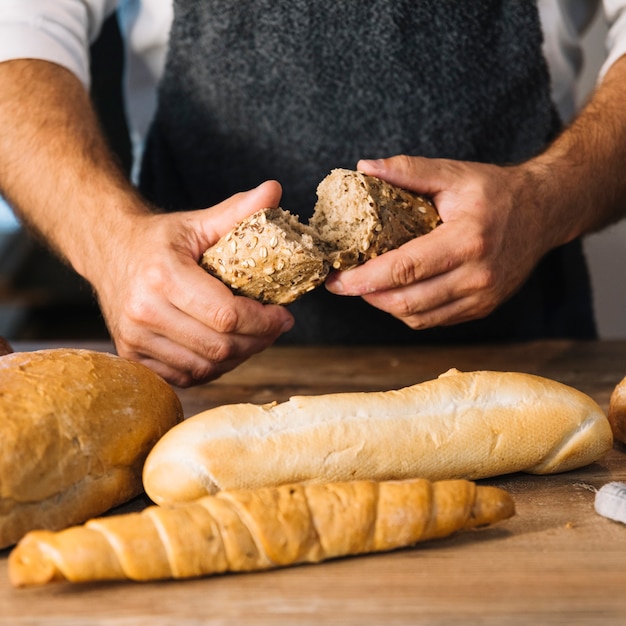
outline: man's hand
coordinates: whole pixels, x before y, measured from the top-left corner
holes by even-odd
[[[338,294],[362,296],[368,303],[391,314],[415,329],[454,324],[486,316],[520,287],[541,257],[552,246],[553,234],[545,235],[539,214],[540,206],[526,201],[525,177],[516,169],[476,163],[402,156],[378,161],[360,161],[357,167],[363,172],[386,180],[398,186],[431,196],[444,222],[432,232],[368,262],[359,268],[334,274],[327,282],[327,289]]]
[[[86,90],[68,70],[49,62],[25,59],[0,63],[0,120],[5,120],[0,137],[0,188],[25,223],[42,236],[95,290],[119,355],[142,361],[175,385],[187,386],[213,379],[265,348],[294,323],[291,314],[285,309],[235,297],[228,288],[197,265],[202,253],[237,222],[261,208],[277,206],[282,190],[277,182],[267,182],[252,191],[236,195],[212,209],[166,215],[157,213],[142,199],[118,167],[103,138]]]
[[[586,233],[592,232],[626,216],[626,58],[626,54],[614,63],[581,113],[542,154],[520,165],[505,167],[475,163],[402,156],[376,161],[361,161],[357,167],[365,173],[379,177],[399,186],[432,196],[444,223],[430,233],[355,269],[333,275],[327,282],[328,289],[337,294],[360,296],[372,305],[393,315],[415,329],[454,324],[483,317],[516,292],[545,253]]]
[[[277,182],[267,182],[254,190],[236,195],[211,209],[180,213],[138,216],[132,226],[112,239],[97,268],[89,270],[89,277],[98,294],[103,312],[119,354],[145,363],[169,381],[180,386],[187,386],[214,379],[273,343],[280,334],[291,328],[294,320],[288,310],[278,306],[265,306],[248,298],[234,296],[230,290],[198,265],[202,253],[243,218],[262,208],[278,205],[281,191]]]

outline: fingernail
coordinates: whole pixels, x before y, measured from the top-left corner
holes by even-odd
[[[369,169],[374,170],[380,171],[384,169],[384,163],[382,159],[370,160],[366,159],[361,161],[361,165],[366,165]]]
[[[289,331],[293,328],[294,324],[294,320],[295,319],[291,318],[284,322],[280,330],[281,334]]]
[[[336,276],[331,276],[326,280],[325,285],[328,291],[340,295],[344,293],[345,291],[344,287],[340,279]]]

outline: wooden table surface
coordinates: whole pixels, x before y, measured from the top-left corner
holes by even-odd
[[[507,488],[516,501],[516,517],[494,526],[392,553],[351,558],[255,574],[226,575],[188,581],[149,583],[60,584],[17,590],[10,587],[7,577],[7,551],[0,552],[0,623],[13,626],[46,624],[58,626],[117,625],[287,625],[349,624],[382,626],[431,624],[546,625],[626,624],[626,526],[598,516],[593,509],[595,491],[609,480],[626,480],[626,448],[618,444],[603,460],[583,469],[553,476],[510,475],[480,482]],[[613,386],[626,374],[626,341],[583,342],[557,341],[501,346],[451,347],[328,348],[274,348],[254,358],[218,381],[189,390],[177,390],[188,416],[215,405],[245,401],[258,402],[287,399],[290,395],[397,388],[435,377],[449,368],[511,370],[540,374],[571,385],[593,396],[606,411]],[[46,346],[24,344],[13,347],[23,350]],[[104,343],[84,347],[108,349]],[[141,507],[142,499],[129,504]]]

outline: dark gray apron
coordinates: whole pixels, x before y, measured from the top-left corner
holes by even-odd
[[[549,97],[549,76],[541,50],[541,32],[536,4],[528,0],[427,0],[423,1],[341,0],[175,0],[175,13],[166,68],[160,85],[158,111],[149,136],[140,183],[146,197],[168,211],[208,207],[239,191],[248,189],[267,179],[279,179],[284,189],[282,206],[306,219],[312,213],[317,183],[334,167],[354,168],[357,159],[406,154],[508,164],[537,155],[559,129],[559,121]],[[548,254],[523,289],[486,319],[446,328],[416,332],[358,299],[334,296],[321,287],[290,306],[298,322],[284,341],[348,343],[515,340],[561,336],[590,338],[595,335],[588,276],[579,241]]]

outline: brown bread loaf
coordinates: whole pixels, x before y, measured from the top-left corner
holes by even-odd
[[[626,376],[615,387],[611,395],[608,413],[608,417],[615,439],[626,444]]]
[[[5,338],[0,336],[0,356],[13,352],[13,350],[10,344]]]
[[[92,520],[86,524],[57,533],[37,531],[28,534],[11,553],[9,560],[9,577],[14,586],[23,586],[65,580],[76,582],[119,579],[144,580],[198,577],[217,573],[262,570],[371,552],[387,551],[503,520],[514,514],[514,503],[508,493],[494,487],[481,487],[464,480],[433,483],[425,480],[379,483],[367,481],[313,485],[296,484],[258,490],[225,492],[172,508],[153,506],[141,512]]]
[[[39,528],[58,529],[82,522],[130,499],[142,492],[141,471],[146,455],[157,440],[184,417],[178,397],[169,385],[145,366],[103,352],[69,349],[53,349],[30,352],[17,352],[0,357],[0,548],[14,543],[30,530]]]

